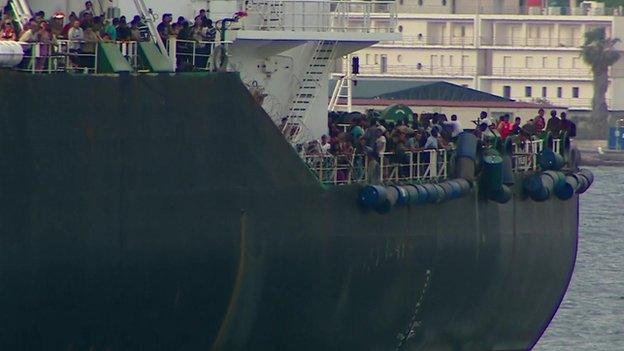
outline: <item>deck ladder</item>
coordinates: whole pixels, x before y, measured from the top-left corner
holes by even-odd
[[[304,74],[299,82],[297,90],[293,97],[287,116],[286,114],[287,122],[282,131],[288,141],[294,145],[300,143],[305,136],[305,132],[306,128],[305,123],[308,116],[310,107],[321,92],[322,83],[326,80],[329,75],[335,56],[337,41],[318,41],[315,45],[315,47]]]

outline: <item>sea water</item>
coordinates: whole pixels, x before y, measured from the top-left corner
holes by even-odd
[[[570,287],[556,316],[534,350],[539,351],[551,351],[602,350],[624,351],[624,168],[606,167],[591,169],[595,176],[595,183],[587,193],[581,196],[580,221],[580,235],[578,257],[575,270]]]

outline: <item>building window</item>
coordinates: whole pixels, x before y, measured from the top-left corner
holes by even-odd
[[[562,98],[563,96],[563,91],[562,87],[558,87],[557,90],[557,98]]]
[[[447,1],[446,0],[442,0],[442,6],[447,6]]]
[[[561,69],[562,67],[563,69],[563,59],[562,57],[558,57],[557,60],[557,68]]]
[[[511,96],[511,86],[503,86],[503,97],[508,98],[512,97]]]
[[[445,65],[445,59],[444,55],[441,55],[440,58],[440,67],[444,67]]]
[[[526,56],[525,59],[525,68],[531,68],[533,63],[533,57],[530,56]]]
[[[542,98],[546,98],[547,96],[547,87],[542,87]]]
[[[401,25],[398,26],[398,30],[401,34],[403,31],[403,26]]]
[[[542,57],[542,68],[547,68],[548,64],[548,57]]]
[[[453,55],[449,55],[449,67],[454,67],[454,57]]]
[[[377,65],[379,64],[379,56],[378,54],[374,54],[374,64]]]
[[[466,27],[462,25],[461,28],[461,37],[465,37],[466,35]]]
[[[419,6],[423,6],[423,0],[418,0],[418,4]]]
[[[579,98],[580,94],[580,90],[579,87],[573,87],[572,90],[572,97],[575,98]]]
[[[577,69],[575,68],[579,68],[579,58],[577,57],[573,57],[572,60],[572,68]]]
[[[399,2],[401,6],[402,5],[404,4],[404,0],[400,0]]]
[[[532,87],[530,86],[525,86],[525,97],[532,97]]]
[[[398,63],[402,63],[402,55],[398,54],[400,55],[397,55],[397,61]]]
[[[370,54],[366,54],[365,57],[365,64],[368,65],[370,64]]]

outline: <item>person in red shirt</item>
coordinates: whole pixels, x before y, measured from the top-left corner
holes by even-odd
[[[544,116],[545,112],[543,108],[540,108],[538,112],[538,116],[534,119],[535,133],[536,134],[541,134],[546,126],[546,122],[544,118]]]
[[[17,35],[13,27],[13,23],[2,23],[4,24],[0,24],[0,41],[16,41],[17,39]]]
[[[510,122],[510,117],[509,115],[505,115],[501,117],[501,120],[498,126],[498,129],[500,133],[502,141],[503,140],[504,140],[511,134],[513,127],[513,126]]]

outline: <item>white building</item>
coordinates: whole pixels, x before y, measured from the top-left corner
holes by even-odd
[[[592,73],[580,56],[585,32],[596,27],[605,27],[607,35],[624,39],[624,20],[621,9],[606,9],[599,4],[591,2],[582,2],[580,7],[556,8],[524,7],[541,1],[505,0],[397,0],[398,13],[397,30],[404,35],[401,41],[386,41],[358,52],[361,76],[393,78],[416,80],[442,80],[522,101],[540,102],[546,101],[555,105],[568,106],[574,110],[589,110],[593,96]],[[607,98],[611,110],[624,110],[624,60],[620,60],[610,71],[610,85]],[[621,43],[617,49],[624,50]]]

